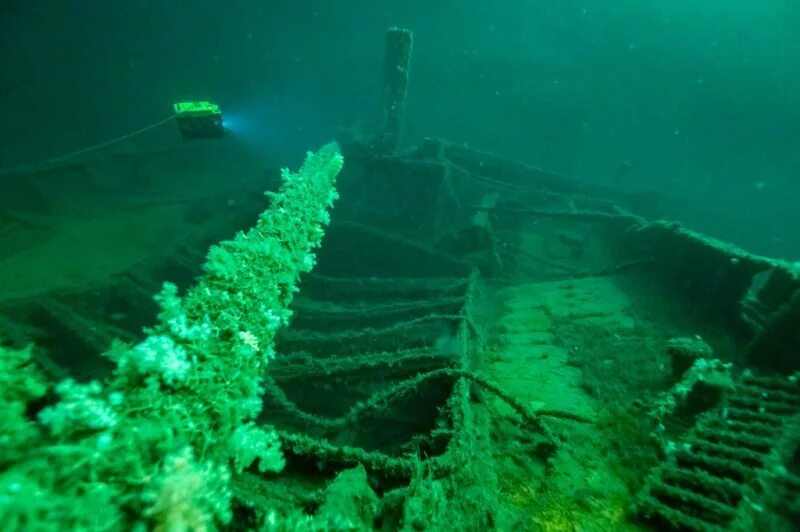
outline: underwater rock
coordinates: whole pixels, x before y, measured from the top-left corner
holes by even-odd
[[[373,523],[378,511],[378,497],[369,485],[365,468],[360,466],[340,472],[325,490],[325,499],[317,514],[317,518],[330,524],[346,525],[346,528],[336,528],[334,529],[363,530],[372,529]],[[353,518],[357,518],[361,522],[353,523]]]

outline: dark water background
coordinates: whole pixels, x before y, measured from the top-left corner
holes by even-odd
[[[512,0],[226,1],[114,1],[0,0],[0,167],[43,159],[121,135],[168,116],[173,101],[200,98],[218,102],[240,136],[286,164],[293,164],[303,151],[330,139],[340,127],[367,125],[377,114],[384,30],[394,24],[414,30],[415,44],[406,141],[413,144],[424,136],[439,136],[515,158],[572,177],[634,188],[661,190],[675,197],[676,210],[690,226],[760,253],[800,260],[800,217],[797,213],[800,169],[800,2],[789,0],[609,0],[552,2]]]

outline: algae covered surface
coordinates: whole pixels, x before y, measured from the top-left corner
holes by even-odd
[[[282,171],[282,183],[251,228],[212,247],[196,270],[185,256],[172,269],[187,290],[167,282],[154,297],[156,322],[137,334],[123,317],[69,312],[70,306],[150,299],[139,277],[100,277],[89,293],[78,283],[67,297],[54,290],[47,308],[52,321],[27,326],[9,319],[7,327],[53,338],[48,326],[71,339],[73,361],[36,346],[3,348],[5,421],[2,519],[7,528],[164,529],[360,530],[365,529],[642,530],[654,527],[750,526],[766,508],[791,516],[793,426],[797,380],[768,369],[740,370],[752,341],[712,312],[738,277],[738,269],[771,272],[764,284],[796,281],[788,264],[747,254],[691,232],[670,229],[668,243],[732,266],[730,281],[706,288],[719,291],[706,305],[691,305],[653,265],[664,227],[633,215],[548,208],[521,212],[538,220],[520,220],[519,191],[506,198],[492,188],[517,186],[482,174],[507,171],[502,161],[478,152],[456,152],[472,180],[434,188],[403,210],[361,223],[351,217],[365,210],[360,197],[339,199],[334,183],[343,165],[339,147],[332,144],[308,155],[299,172]],[[398,167],[379,182],[365,176],[375,161],[355,151],[340,177],[343,194],[361,179],[361,187],[393,187],[400,196],[415,184],[391,177],[406,164],[418,168],[417,157],[392,159]],[[497,207],[487,215],[420,209],[419,201],[442,204],[477,193]],[[396,218],[416,217],[442,227],[440,241],[418,237],[415,225],[396,231]],[[761,329],[774,336],[792,316],[792,298],[776,305],[774,324]],[[92,348],[117,331],[127,336],[92,355]],[[437,159],[443,181],[451,180],[450,161]],[[773,482],[767,491],[750,492],[752,481]],[[84,369],[97,356],[109,370]],[[774,517],[768,526],[782,527],[792,517]],[[103,500],[103,511],[90,510],[89,500]],[[727,441],[747,437],[743,451]],[[731,410],[739,433],[728,434]]]

